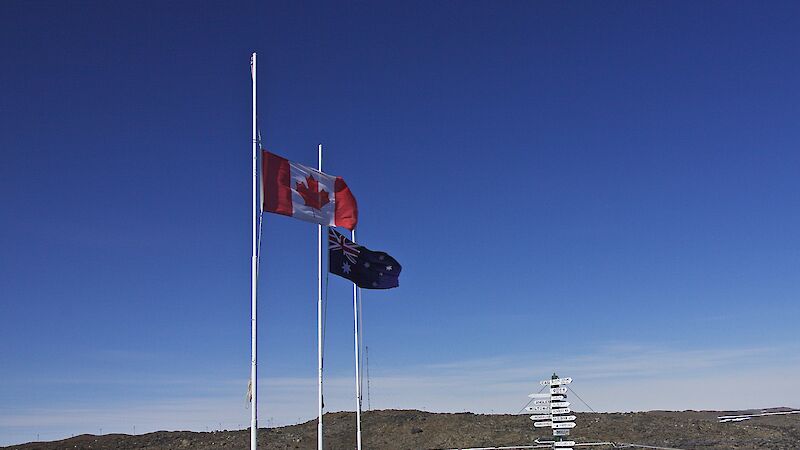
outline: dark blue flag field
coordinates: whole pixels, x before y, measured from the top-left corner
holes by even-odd
[[[329,228],[329,272],[354,282],[359,287],[367,289],[390,289],[398,286],[401,266],[395,259],[385,252],[373,251],[356,244],[346,237],[332,228]]]

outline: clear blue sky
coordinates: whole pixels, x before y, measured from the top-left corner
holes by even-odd
[[[364,333],[370,352],[373,407],[516,412],[537,380],[555,369],[573,376],[583,398],[602,410],[762,407],[790,403],[800,392],[789,380],[800,370],[797,336],[800,284],[800,88],[800,4],[787,2],[73,2],[0,1],[0,152],[0,249],[0,445],[84,433],[192,429],[245,427],[249,417],[244,398],[249,370],[250,147],[250,51],[259,52],[259,122],[267,148],[300,163],[315,164],[317,142],[326,145],[325,171],[345,178],[360,202],[359,240],[394,255],[404,266],[399,290],[364,293]],[[265,219],[260,305],[261,423],[289,423],[315,416],[316,326],[316,226],[273,214]],[[352,331],[350,284],[329,279],[327,362],[330,410],[351,409]],[[789,383],[766,395],[742,394],[765,372]],[[637,396],[611,396],[621,379],[638,386]],[[703,402],[681,385],[713,382]],[[566,338],[568,344],[554,349],[552,337]]]

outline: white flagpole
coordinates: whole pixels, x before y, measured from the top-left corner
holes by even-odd
[[[252,120],[252,198],[253,202],[252,209],[252,248],[251,271],[251,421],[250,446],[251,450],[257,450],[257,331],[257,270],[258,266],[257,255],[257,184],[257,167],[258,153],[256,111],[256,53],[253,52],[251,58],[252,84],[252,107],[253,111]]]
[[[322,335],[323,331],[322,318],[323,311],[322,298],[322,230],[323,226],[319,223],[318,228],[318,384],[318,450],[323,450],[323,339]],[[322,144],[318,145],[318,170],[322,172]]]
[[[359,328],[359,316],[358,291],[357,285],[353,282],[353,296],[354,318],[354,336],[355,358],[355,375],[356,397],[357,440],[357,450],[361,450],[362,443],[361,426],[361,419],[360,366],[360,351]],[[355,245],[356,239],[355,228],[351,232],[351,239]]]

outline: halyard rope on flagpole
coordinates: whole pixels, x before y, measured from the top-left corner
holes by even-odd
[[[262,233],[263,227],[261,226],[263,218],[263,211],[259,211],[258,218],[258,228],[256,248],[256,274],[258,274],[260,269],[260,261],[261,247]],[[254,384],[252,378],[251,378],[248,383],[246,398],[247,402],[247,407],[252,406],[253,400],[253,389]]]
[[[366,371],[367,399],[368,411],[372,410],[371,409],[370,387],[369,368],[369,359],[368,346],[365,346],[365,360],[366,364],[365,365]]]
[[[358,344],[360,352],[359,361],[358,360],[361,375],[359,381],[360,394],[359,401],[359,406],[363,406],[363,401],[364,387],[363,385],[364,371],[363,352],[361,352],[364,348],[363,309],[363,291],[359,286],[357,290],[358,294],[358,317],[359,337]]]
[[[326,272],[325,277],[325,285],[323,297],[323,306],[322,329],[322,338],[323,342],[322,349],[322,354],[323,370],[324,368],[325,353],[326,345],[327,317],[328,295],[329,277],[329,273]]]

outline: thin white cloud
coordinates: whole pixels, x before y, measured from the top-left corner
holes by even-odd
[[[620,344],[599,348],[591,353],[562,358],[552,355],[505,355],[482,359],[443,362],[439,364],[373,369],[370,382],[372,409],[422,409],[432,411],[470,411],[480,413],[517,413],[528,400],[527,394],[539,390],[538,380],[548,377],[555,368],[561,376],[572,376],[576,381],[571,385],[582,398],[598,411],[713,409],[739,409],[778,406],[796,406],[791,400],[800,398],[800,386],[794,381],[800,370],[800,359],[795,348],[731,348],[682,350]],[[248,427],[249,413],[245,399],[246,379],[195,379],[160,377],[148,380],[129,380],[139,391],[148,386],[159,395],[143,396],[141,400],[97,404],[81,401],[79,407],[40,407],[36,405],[22,405],[13,411],[0,411],[0,445],[33,440],[38,432],[42,439],[56,439],[79,433],[118,432],[131,433],[134,425],[139,433],[164,429],[197,431]],[[316,418],[316,377],[283,377],[262,379],[259,383],[259,413],[261,426],[289,424]],[[328,375],[325,384],[326,411],[354,410],[354,381],[349,374]],[[573,395],[571,401],[576,410],[588,409]],[[764,376],[770,377],[770,389],[764,389]],[[126,385],[115,380],[116,387],[124,390]],[[69,383],[81,383],[77,378]]]
[[[516,412],[527,400],[526,394],[539,389],[538,381],[549,376],[555,368],[561,376],[571,376],[576,380],[572,387],[595,409],[603,411],[621,411],[667,409],[737,409],[783,405],[800,396],[800,386],[793,381],[800,368],[794,349],[757,348],[731,349],[675,350],[634,346],[614,346],[604,348],[592,354],[561,358],[551,356],[540,360],[527,355],[484,359],[396,370],[389,376],[379,375],[373,379],[373,405],[379,407],[423,407],[431,411]],[[767,375],[773,380],[770,390],[756,388]],[[577,410],[588,410],[574,397],[572,401]]]

